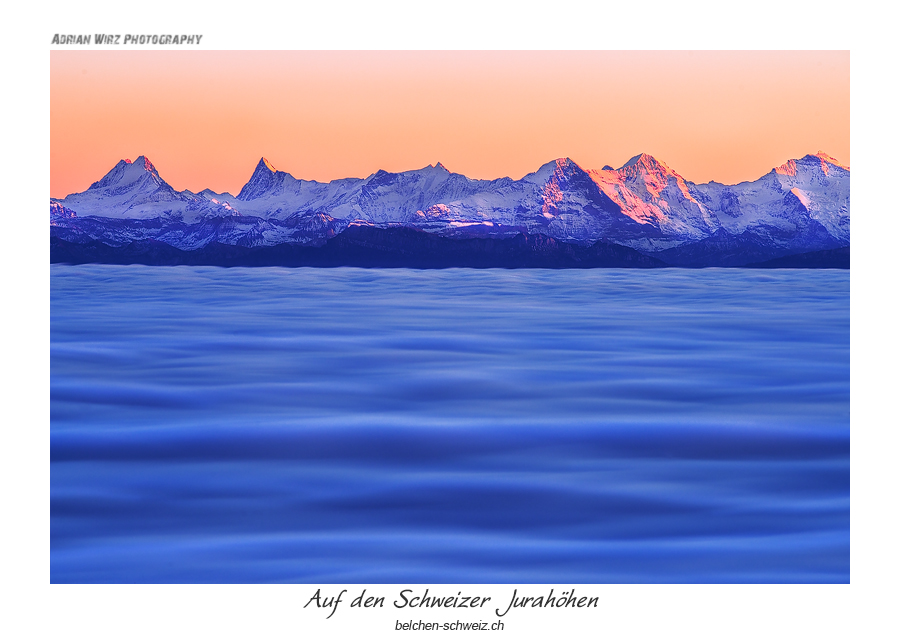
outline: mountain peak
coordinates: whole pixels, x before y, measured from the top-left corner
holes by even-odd
[[[264,157],[261,157],[258,163],[256,168],[257,170],[261,169],[265,169],[273,173],[277,171],[275,167]]]
[[[621,169],[637,166],[638,167],[655,171],[662,169],[668,170],[667,166],[653,157],[653,156],[646,153],[642,153],[633,157],[623,165]]]
[[[134,161],[133,165],[137,166],[153,174],[159,176],[158,172],[155,167],[149,159],[145,156],[141,155]],[[131,162],[126,159],[127,164]]]
[[[777,174],[788,176],[797,176],[798,170],[798,165],[805,169],[820,169],[825,175],[829,175],[829,171],[832,166],[849,171],[849,166],[844,165],[826,153],[820,151],[815,154],[807,154],[799,159],[790,159],[786,162],[772,170]]]
[[[649,178],[657,182],[660,187],[664,187],[670,177],[681,179],[680,176],[665,164],[651,155],[643,153],[633,157],[620,168],[616,171],[627,178],[640,177],[644,179]]]
[[[544,167],[550,167],[552,171],[549,172],[550,177],[556,179],[562,178],[567,179],[576,174],[586,173],[575,161],[568,157],[562,157],[549,163]]]
[[[279,184],[283,183],[285,178],[290,178],[285,172],[278,172],[265,157],[261,157],[254,170],[249,181],[244,186],[238,194],[237,198],[242,201],[250,200],[264,195]]]
[[[823,162],[836,166],[849,171],[849,166],[843,164],[831,156],[824,152],[820,151],[813,155],[814,156],[819,159]]]
[[[662,191],[668,187],[673,179],[684,195],[689,197],[682,177],[675,172],[664,163],[651,155],[644,153],[633,157],[611,175],[607,176],[603,175],[603,171],[597,173],[596,179],[607,181],[611,179],[624,181],[644,190],[652,197],[658,197]]]
[[[128,159],[120,159],[116,165],[101,179],[90,186],[88,190],[94,190],[115,185],[120,187],[126,184],[138,182],[144,182],[148,179],[157,186],[165,183],[150,160],[141,154],[134,162]]]
[[[582,170],[582,168],[569,157],[562,157],[549,162],[545,164],[539,169],[538,173],[543,172],[541,171],[552,173],[569,173],[575,170]]]
[[[549,179],[567,178],[572,174],[579,171],[584,173],[584,170],[568,157],[552,160],[544,164],[536,171],[525,176],[524,179],[530,182],[543,184]]]
[[[258,181],[262,180],[267,182],[271,181],[272,176],[278,173],[276,169],[265,157],[261,157],[255,168],[250,180],[250,182]]]

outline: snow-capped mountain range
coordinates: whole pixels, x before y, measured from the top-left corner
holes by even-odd
[[[366,178],[347,178],[324,183],[297,179],[262,158],[237,197],[228,193],[175,191],[146,157],[119,161],[104,177],[82,192],[51,200],[51,234],[75,244],[98,240],[114,247],[149,238],[188,251],[216,243],[256,248],[286,243],[318,245],[354,224],[385,228],[407,227],[451,238],[480,237],[506,238],[519,234],[537,234],[584,246],[600,241],[626,246],[649,255],[715,249],[715,245],[749,242],[771,254],[798,253],[849,246],[850,169],[822,152],[791,160],[754,181],[732,185],[691,183],[653,156],[639,154],[619,168],[585,169],[568,158],[551,161],[521,179],[476,180],[449,171],[441,164],[399,173],[379,171]]]

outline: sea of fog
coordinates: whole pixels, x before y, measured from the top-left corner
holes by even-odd
[[[643,582],[850,582],[849,270],[385,270],[51,265],[50,577],[52,582],[550,583]]]

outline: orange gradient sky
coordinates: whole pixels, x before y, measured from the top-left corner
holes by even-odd
[[[57,51],[51,51],[51,197],[84,190],[122,159],[146,155],[174,188],[198,191],[205,188],[237,194],[261,156],[298,178],[323,181],[346,177],[364,177],[380,169],[403,171],[441,162],[449,169],[475,178],[520,177],[552,159],[568,156],[584,168],[618,167],[640,151],[654,155],[690,181],[733,183],[757,178],[788,159],[821,150],[850,165],[850,54],[846,51],[802,52],[674,52],[270,51]]]

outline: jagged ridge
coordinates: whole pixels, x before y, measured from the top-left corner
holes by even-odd
[[[251,247],[285,244],[320,244],[353,226],[408,227],[442,236],[507,238],[518,234],[547,236],[559,241],[589,246],[600,240],[632,248],[680,265],[739,264],[763,256],[771,257],[849,245],[849,169],[822,152],[786,162],[755,181],[733,185],[691,183],[651,155],[639,154],[617,169],[586,170],[567,157],[549,162],[521,179],[476,180],[451,172],[440,164],[397,174],[380,170],[364,179],[343,179],[327,183],[299,180],[261,158],[239,196],[205,190],[197,194],[171,189],[148,159],[123,160],[86,191],[51,201],[51,233],[76,242],[99,240],[113,246],[152,238],[183,250],[199,249],[214,243]]]

